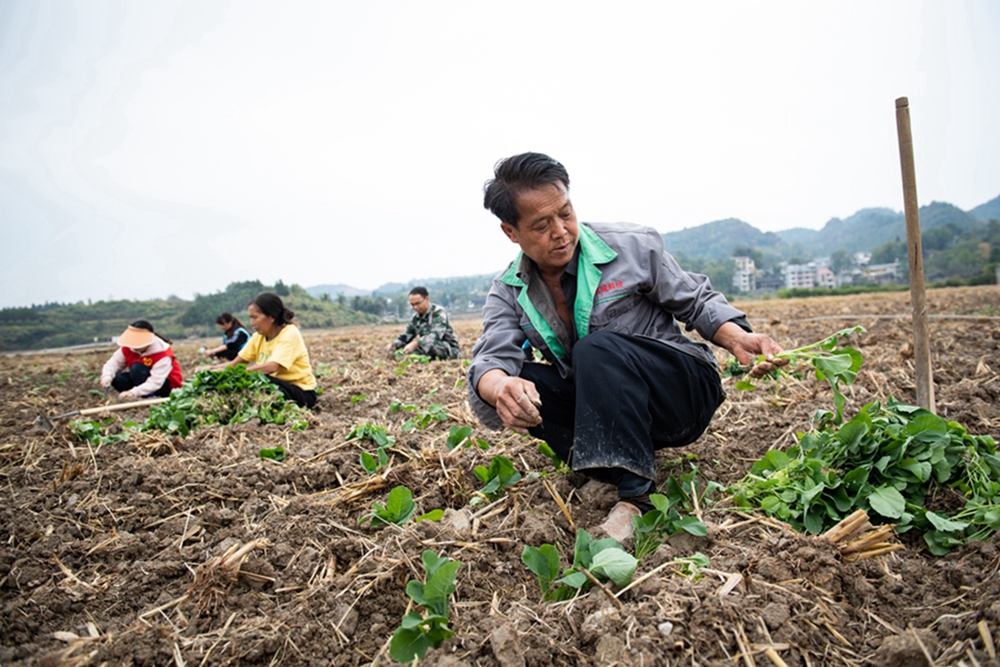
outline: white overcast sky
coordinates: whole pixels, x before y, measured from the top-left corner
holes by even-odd
[[[343,283],[367,290],[391,281],[499,272],[516,251],[482,205],[482,186],[497,159],[528,150],[546,152],[566,164],[580,220],[641,222],[666,232],[734,216],[766,231],[819,227],[872,205],[903,210],[894,99],[910,98],[920,202],[947,201],[967,210],[1000,195],[1000,3],[990,0],[786,2],[434,2],[430,1],[134,2],[4,0],[0,6],[0,307],[86,299],[147,298],[215,292],[233,281],[256,279],[300,284]]]

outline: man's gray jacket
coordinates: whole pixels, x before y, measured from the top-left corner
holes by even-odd
[[[483,374],[496,368],[517,377],[526,358],[522,346],[527,339],[566,379],[572,376],[571,350],[573,341],[600,329],[655,339],[715,368],[717,363],[711,348],[682,334],[678,320],[710,341],[722,323],[746,317],[729,304],[723,295],[713,290],[707,276],[685,272],[664,249],[661,234],[650,228],[623,223],[580,223],[575,303],[571,304],[576,331],[570,332],[556,313],[554,301],[532,260],[521,253],[502,275],[495,278],[484,308],[483,334],[474,347],[469,373],[469,400],[477,416],[485,425],[498,429],[503,426],[494,408],[480,398],[476,389]]]

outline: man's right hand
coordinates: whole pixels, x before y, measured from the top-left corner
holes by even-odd
[[[533,382],[521,378],[509,376],[502,371],[494,370],[483,375],[478,385],[479,393],[487,402],[492,403],[505,426],[523,435],[527,435],[529,428],[537,426],[543,422],[538,409],[541,405],[541,400]]]

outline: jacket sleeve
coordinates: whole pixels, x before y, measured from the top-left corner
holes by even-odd
[[[394,344],[397,349],[404,346],[414,339],[417,335],[416,329],[412,318],[407,326],[406,330],[395,339]]]
[[[120,347],[113,353],[111,358],[103,365],[101,379],[102,384],[105,380],[110,383],[114,378],[117,372],[125,369],[125,358]]]
[[[468,395],[470,403],[476,415],[484,425],[496,429],[504,427],[494,407],[485,402],[479,395],[477,389],[479,381],[487,371],[498,369],[510,376],[518,376],[524,362],[524,354],[521,347],[526,337],[519,324],[519,317],[514,288],[495,281],[483,308],[483,333],[472,350],[473,359],[468,372]]]
[[[723,294],[714,290],[707,276],[684,271],[670,254],[664,250],[661,236],[654,230],[649,230],[647,237],[651,285],[646,297],[673,315],[676,319],[685,324],[688,331],[695,330],[707,341],[711,341],[719,327],[725,322],[745,317],[744,313],[730,305]]]

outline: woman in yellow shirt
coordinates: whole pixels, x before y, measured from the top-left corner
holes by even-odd
[[[291,400],[303,407],[314,407],[317,397],[316,390],[317,382],[312,370],[309,355],[298,327],[291,322],[295,313],[287,309],[278,295],[270,292],[263,292],[253,299],[248,306],[250,323],[255,332],[233,361],[213,368],[219,369],[238,364],[247,364],[247,370],[261,372],[280,389],[287,400]]]

